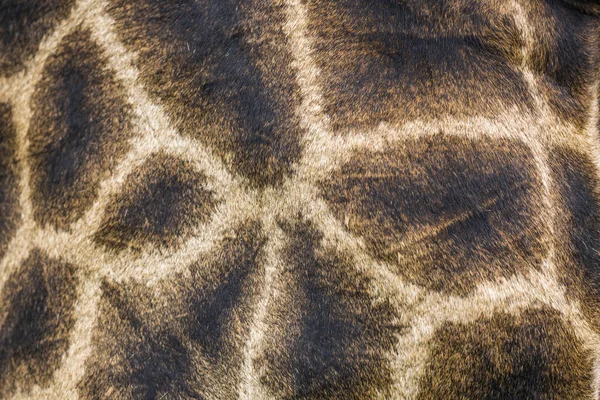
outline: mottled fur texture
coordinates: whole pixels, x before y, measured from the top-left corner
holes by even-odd
[[[600,387],[600,6],[599,0],[3,0],[0,5],[0,399],[599,399]]]

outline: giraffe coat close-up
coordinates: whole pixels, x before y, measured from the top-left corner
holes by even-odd
[[[600,0],[0,0],[0,399],[229,399],[600,400]]]

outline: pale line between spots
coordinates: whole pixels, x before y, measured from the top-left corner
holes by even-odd
[[[3,288],[6,282],[10,276],[28,256],[30,251],[32,248],[29,240],[32,234],[32,227],[28,225],[22,224],[16,231],[14,236],[10,242],[3,258],[0,263],[0,289]],[[0,319],[0,326],[2,326],[2,322]],[[0,302],[0,309],[3,305]]]
[[[536,109],[535,119],[531,124],[531,130],[524,131],[523,135],[529,138],[526,141],[532,153],[544,188],[543,201],[544,208],[548,214],[546,218],[548,232],[546,238],[548,249],[548,261],[545,266],[546,271],[556,283],[558,278],[556,269],[554,265],[555,245],[553,239],[555,235],[556,212],[552,194],[553,181],[551,168],[549,164],[548,152],[551,146],[560,144],[564,141],[568,142],[563,132],[574,132],[574,128],[563,124],[553,113],[547,101],[542,94],[535,74],[528,66],[531,60],[531,53],[538,44],[525,10],[518,1],[514,0],[512,2],[515,13],[513,14],[514,20],[522,34],[526,45],[522,49],[522,63],[519,67],[523,78],[527,85],[528,91],[534,100]]]
[[[512,5],[514,10],[513,19],[521,33],[525,44],[521,49],[522,55],[522,62],[519,68],[526,83],[530,94],[533,98],[536,106],[536,110],[541,118],[547,118],[553,115],[546,100],[542,96],[534,73],[528,66],[531,60],[530,53],[539,45],[534,33],[531,28],[531,24],[528,19],[527,14],[519,2],[515,0],[513,0]]]
[[[96,325],[98,312],[97,305],[101,295],[99,280],[85,275],[85,271],[81,271],[78,275],[79,283],[77,289],[78,294],[74,311],[74,325],[69,336],[69,349],[63,357],[62,365],[53,374],[52,384],[46,388],[35,386],[29,392],[16,394],[12,399],[37,399],[41,400],[52,399],[78,399],[77,385],[83,377],[85,372],[85,361],[92,350],[91,344],[93,331]]]
[[[342,225],[332,214],[326,202],[319,197],[318,189],[311,185],[300,181],[285,183],[283,196],[279,199],[272,197],[272,214],[284,210],[287,215],[299,216],[315,223],[316,228],[323,234],[322,246],[325,248],[345,254],[350,254],[357,271],[375,280],[377,285],[371,294],[375,299],[394,299],[402,304],[411,304],[420,294],[420,289],[413,285],[407,284],[386,265],[372,259],[368,254],[363,240],[355,237],[347,232]]]
[[[526,68],[527,64],[530,59],[530,51],[535,48],[536,43],[534,37],[534,35],[530,27],[531,24],[529,22],[525,11],[521,5],[518,0],[512,0],[511,4],[514,12],[512,15],[513,19],[517,26],[525,42],[525,46],[521,48],[521,52],[522,62],[519,68]]]
[[[141,166],[151,154],[156,153],[159,149],[158,144],[151,140],[147,140],[146,136],[132,138],[131,143],[132,149],[128,152],[113,170],[110,177],[100,183],[97,193],[96,200],[80,219],[72,225],[72,229],[76,232],[93,232],[99,225],[104,212],[110,200],[123,189],[124,184],[131,173]]]
[[[264,271],[264,281],[259,300],[250,323],[250,329],[247,340],[241,373],[239,399],[244,400],[264,399],[269,397],[260,383],[260,372],[255,369],[254,362],[261,354],[263,337],[267,330],[266,319],[268,312],[269,304],[276,301],[276,293],[273,288],[279,274],[285,267],[280,256],[286,242],[286,236],[276,225],[275,219],[267,217],[263,220],[263,228],[267,234],[268,240],[265,250]]]
[[[9,82],[11,82],[11,81],[10,77],[0,76],[0,102],[6,103],[10,101],[11,96],[10,95],[10,90],[6,89],[10,86]]]
[[[591,158],[596,170],[595,176],[600,179],[600,80],[598,80],[590,86],[589,91],[590,101],[588,122],[586,128],[586,146],[582,149],[591,155]]]
[[[151,155],[162,152],[191,162],[199,172],[206,173],[208,179],[204,189],[212,191],[221,199],[226,199],[232,196],[239,197],[244,196],[244,191],[239,181],[234,181],[227,175],[210,175],[213,170],[200,150],[197,141],[176,137],[167,137],[159,142],[149,135],[144,135],[140,137],[134,137],[131,141],[132,148],[112,172],[111,176],[100,184],[96,200],[80,220],[73,224],[73,230],[80,232],[93,232],[98,228],[106,208],[112,198],[123,190],[124,184],[134,171],[142,166]],[[246,195],[249,202],[254,193],[248,191]]]
[[[197,257],[210,251],[222,240],[225,235],[233,234],[236,227],[249,218],[256,209],[256,201],[252,201],[245,197],[241,199],[234,198],[217,206],[210,219],[206,224],[198,226],[182,244],[176,250],[155,248],[151,243],[138,251],[125,249],[120,252],[107,252],[99,245],[93,242],[93,237],[85,232],[57,232],[52,229],[39,230],[35,236],[29,239],[36,246],[52,257],[61,258],[68,262],[85,267],[90,272],[117,282],[132,280],[151,285],[175,273],[185,271],[190,264],[197,261]]]
[[[75,306],[75,323],[70,336],[70,344],[65,361],[59,370],[54,375],[61,378],[55,381],[55,386],[53,392],[55,398],[78,398],[77,386],[84,376],[85,370],[85,363],[93,348],[92,343],[93,333],[98,321],[99,310],[98,306],[102,295],[100,286],[100,282],[97,277],[87,276],[88,274],[82,273],[79,278],[81,281],[79,288],[79,297]]]
[[[426,343],[444,323],[469,324],[483,317],[491,317],[497,310],[515,314],[526,308],[545,305],[560,312],[573,327],[576,334],[586,349],[597,352],[599,337],[587,323],[582,316],[578,305],[567,300],[563,289],[556,283],[555,279],[544,271],[533,271],[528,278],[520,275],[509,279],[502,279],[496,284],[489,282],[482,284],[469,296],[464,298],[436,293],[431,293],[412,310],[412,314],[406,316],[406,324],[410,327],[410,331],[400,338],[398,347],[397,374],[395,392],[398,397],[408,399],[415,398],[419,390],[418,386],[420,378],[424,371],[427,360]],[[552,271],[552,267],[544,269]]]
[[[592,162],[595,168],[595,175],[597,179],[596,188],[600,194],[600,80],[596,80],[590,87],[589,92],[590,99],[589,116],[588,123],[586,129],[586,139],[588,144],[584,150],[590,154]],[[597,346],[594,376],[594,394],[595,398],[600,399],[600,342]],[[598,55],[596,58],[600,59]],[[596,196],[597,202],[599,200]]]
[[[524,140],[529,146],[534,156],[544,187],[544,204],[552,215],[553,213],[553,205],[551,199],[551,173],[548,163],[547,150],[552,141],[560,140],[564,135],[553,135],[549,130],[556,132],[561,131],[555,127],[563,125],[555,116],[541,91],[535,74],[528,66],[531,59],[530,54],[538,44],[525,10],[518,1],[513,0],[512,5],[514,10],[513,18],[524,39],[525,45],[522,49],[522,64],[518,67],[527,85],[528,91],[535,103],[536,119],[529,125],[523,125],[522,130],[526,127],[532,127],[532,133],[528,130],[523,132]],[[554,232],[553,223],[549,223],[550,235]],[[554,221],[553,215],[549,220]]]
[[[300,120],[300,125],[305,131],[302,141],[304,153],[299,163],[294,167],[299,175],[310,174],[314,170],[318,170],[328,159],[327,149],[331,147],[330,142],[335,139],[331,132],[329,118],[324,112],[322,91],[318,82],[320,72],[312,57],[313,50],[308,27],[309,19],[306,7],[301,0],[285,0],[286,21],[284,27],[284,31],[290,42],[290,49],[293,59],[291,65],[296,71],[296,79],[302,99],[301,103],[295,113]]]
[[[30,102],[36,86],[41,79],[48,58],[55,53],[63,38],[70,33],[83,17],[84,6],[76,4],[71,11],[70,15],[59,23],[52,33],[43,38],[39,45],[39,49],[33,58],[26,62],[23,70],[9,78],[3,78],[2,92],[11,105],[12,117],[16,131],[17,152],[16,156],[20,168],[19,187],[19,205],[21,213],[21,224],[14,237],[9,244],[7,252],[0,264],[0,288],[2,288],[12,269],[18,267],[21,261],[27,257],[30,246],[28,239],[35,227],[31,197],[30,178],[31,174],[28,159],[28,140],[27,135],[32,114]]]
[[[91,29],[94,40],[104,48],[107,56],[109,65],[121,82],[125,85],[129,103],[133,106],[137,126],[140,131],[149,136],[148,140],[153,140],[162,144],[169,140],[174,141],[182,140],[177,132],[172,126],[162,107],[152,101],[139,80],[139,72],[134,66],[135,55],[128,51],[119,40],[114,30],[114,20],[104,12],[106,2],[97,0],[93,18],[86,19],[86,24]],[[224,166],[220,159],[214,156],[211,152],[196,142],[194,149],[197,159],[205,163],[206,173],[220,182],[229,182],[234,179]]]
[[[545,157],[544,148],[538,140],[537,118],[516,108],[507,112],[502,113],[493,119],[481,117],[471,117],[460,119],[449,117],[430,120],[415,120],[398,124],[381,123],[375,128],[365,131],[350,130],[342,131],[329,141],[328,147],[323,144],[327,157],[322,159],[319,167],[310,172],[309,180],[314,181],[325,179],[330,176],[331,172],[350,160],[353,155],[360,151],[382,152],[389,149],[391,145],[398,144],[405,140],[426,138],[439,134],[469,138],[475,140],[482,140],[482,138],[505,139],[522,143],[532,151],[541,174],[547,176],[548,172],[541,158]],[[567,141],[564,135],[552,135],[553,143],[573,146],[573,140]],[[573,132],[575,128],[564,124],[552,129],[550,133],[557,133],[563,131]],[[534,133],[524,133],[524,129],[535,129]]]

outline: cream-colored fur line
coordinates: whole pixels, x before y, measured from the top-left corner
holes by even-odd
[[[545,154],[550,142],[563,141],[568,145],[582,149],[586,145],[566,138],[564,126],[548,130],[556,122],[538,90],[534,75],[527,70],[523,71],[538,108],[536,115],[525,114],[523,110],[493,119],[476,118],[461,120],[416,121],[400,126],[383,125],[371,132],[359,132],[348,135],[334,135],[328,118],[323,111],[322,93],[318,83],[319,71],[311,57],[312,49],[306,8],[300,0],[286,0],[286,29],[303,102],[296,112],[305,131],[303,142],[304,154],[296,169],[296,174],[285,182],[282,190],[259,193],[246,188],[242,178],[232,175],[216,155],[196,141],[179,137],[161,106],[153,101],[138,80],[139,73],[133,65],[135,56],[120,43],[114,30],[114,21],[104,12],[104,1],[84,0],[78,2],[70,17],[60,24],[40,45],[40,49],[23,73],[2,82],[6,98],[12,106],[14,123],[17,129],[18,155],[21,170],[20,197],[23,221],[0,267],[0,288],[33,247],[42,248],[48,255],[78,265],[80,283],[75,310],[76,323],[70,338],[70,348],[48,389],[35,388],[29,394],[17,393],[14,398],[77,398],[76,386],[83,375],[86,358],[90,355],[92,333],[97,319],[100,281],[105,277],[116,280],[139,279],[151,285],[175,272],[183,271],[202,254],[209,253],[225,235],[234,235],[237,225],[248,219],[260,220],[267,238],[264,286],[256,308],[245,352],[246,356],[240,379],[240,398],[265,398],[252,361],[262,352],[262,336],[266,328],[264,320],[276,295],[272,288],[284,266],[279,255],[288,240],[275,221],[277,217],[294,217],[300,214],[312,221],[323,234],[322,251],[341,251],[352,255],[355,268],[375,281],[370,290],[375,302],[388,300],[395,304],[404,322],[413,327],[407,335],[398,338],[397,353],[388,356],[397,367],[394,386],[396,398],[414,398],[426,353],[425,342],[444,321],[467,323],[498,310],[516,313],[523,308],[543,304],[558,310],[575,329],[583,343],[598,355],[599,338],[583,319],[578,304],[568,300],[556,277],[551,249],[541,272],[481,285],[467,299],[427,292],[402,280],[384,263],[373,260],[365,249],[364,241],[348,233],[320,197],[317,183],[359,149],[384,149],[385,145],[409,137],[437,134],[442,126],[445,133],[478,137],[482,135],[502,136],[521,141],[531,148],[545,187],[545,206],[552,210],[550,175]],[[90,29],[94,40],[100,45],[108,57],[108,65],[126,88],[127,100],[133,107],[136,136],[131,139],[131,150],[119,164],[114,175],[100,185],[97,201],[73,227],[72,233],[57,232],[36,226],[32,216],[30,172],[27,162],[27,133],[31,116],[30,101],[35,86],[41,77],[47,58],[54,53],[64,37],[80,24]],[[93,245],[90,238],[98,227],[109,199],[121,191],[126,178],[152,154],[160,150],[188,160],[210,178],[207,186],[222,201],[208,223],[200,228],[171,255],[146,249],[137,257],[126,251],[118,255],[106,253]],[[537,127],[515,138],[516,125]],[[591,120],[588,134],[596,129]],[[540,129],[540,115],[546,121]]]

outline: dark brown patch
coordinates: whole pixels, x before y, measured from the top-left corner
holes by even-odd
[[[117,28],[126,46],[138,53],[140,76],[153,96],[157,96],[167,108],[172,119],[184,133],[198,138],[213,149],[237,172],[249,178],[253,184],[261,186],[278,183],[284,175],[290,173],[290,164],[298,158],[300,133],[294,111],[299,102],[294,74],[290,66],[291,58],[282,28],[284,15],[280,2],[221,0],[200,1],[182,0],[165,2],[116,0],[109,10],[117,22]]]
[[[284,226],[292,241],[283,258],[286,266],[275,289],[281,296],[271,301],[271,309],[266,320],[268,325],[265,333],[264,352],[255,362],[255,369],[263,372],[260,380],[275,398],[296,399],[361,399],[390,395],[392,367],[388,357],[394,346],[397,334],[400,330],[394,308],[386,301],[376,302],[369,294],[369,288],[373,283],[355,271],[350,261],[339,256],[317,253],[322,236],[309,225],[301,223],[296,226]]]
[[[128,119],[128,108],[123,99],[123,88],[116,82],[112,73],[104,68],[105,60],[100,48],[91,40],[89,32],[78,30],[65,38],[56,53],[48,61],[42,80],[38,85],[32,101],[33,115],[29,132],[34,211],[36,220],[44,225],[48,223],[64,230],[82,215],[95,199],[100,182],[108,177],[129,145],[125,140],[131,128]]]
[[[18,179],[19,174],[16,156],[17,148],[15,127],[12,121],[12,113],[10,107],[4,103],[0,103],[0,260],[1,260],[11,239],[15,232],[20,218]]]
[[[568,6],[570,6],[579,11],[582,12],[593,15],[600,15],[600,2],[597,0],[561,0]]]
[[[50,259],[35,250],[16,272],[12,273],[3,289],[0,308],[0,396],[4,397],[14,392],[17,387],[25,392],[35,385],[43,386],[48,383],[53,373],[60,365],[61,360],[69,345],[69,333],[74,324],[73,311],[76,298],[76,287],[75,268],[71,265]]]
[[[3,0],[0,4],[0,76],[12,74],[22,68],[26,58],[33,56],[38,49],[39,44],[43,37],[55,27],[59,21],[66,18],[75,0]]]
[[[589,321],[599,327],[600,307],[600,198],[598,191],[600,184],[596,175],[596,169],[589,156],[566,148],[555,148],[550,155],[551,167],[556,188],[557,216],[557,222],[555,228],[557,232],[555,244],[557,251],[557,258],[555,262],[560,269],[562,279],[568,294],[579,300],[585,314],[589,317]]]
[[[183,239],[197,225],[208,220],[217,203],[212,192],[205,189],[206,178],[204,174],[196,170],[187,162],[172,156],[159,153],[152,156],[127,178],[121,193],[115,196],[108,206],[100,228],[94,237],[96,243],[118,251],[128,248],[139,250],[147,244],[152,244],[163,248],[179,245]]]
[[[468,399],[504,400],[541,399],[592,399],[593,363],[590,353],[583,349],[582,343],[577,339],[572,327],[562,321],[562,316],[555,311],[547,309],[526,310],[517,318],[504,313],[496,313],[492,318],[483,318],[466,325],[447,323],[437,331],[430,343],[430,354],[425,373],[421,380],[419,399],[425,400]]]
[[[585,127],[589,118],[588,108],[591,101],[589,94],[590,83],[598,79],[597,67],[600,53],[598,23],[598,18],[582,13],[566,3],[572,0],[526,0],[521,3],[526,11],[535,40],[528,66],[539,76],[543,94],[547,97],[551,107],[561,120],[570,122],[581,128]]]
[[[512,18],[501,14],[492,6],[478,1],[417,0],[391,1],[348,0],[334,1],[312,0],[307,2],[310,21],[309,30],[314,36],[315,59],[322,72],[321,84],[326,102],[326,110],[336,128],[374,126],[382,121],[395,122],[418,118],[425,119],[450,115],[495,117],[502,110],[512,106],[527,110],[532,105],[525,83],[516,66],[520,63],[522,43],[520,34]]]
[[[464,293],[482,281],[507,276],[540,265],[546,249],[543,239],[545,223],[543,217],[541,192],[543,187],[530,151],[525,145],[512,141],[487,139],[479,141],[439,134],[430,137],[405,141],[384,152],[376,153],[367,152],[358,154],[328,181],[322,183],[322,191],[339,221],[346,221],[348,230],[364,238],[370,251],[378,258],[398,264],[398,273],[415,283],[437,290]]]
[[[243,353],[253,309],[262,285],[262,248],[264,242],[258,224],[249,224],[239,229],[236,237],[225,239],[222,246],[216,251],[190,267],[190,275],[177,275],[164,280],[152,288],[142,284],[131,282],[121,285],[105,281],[100,305],[100,320],[93,337],[93,353],[86,363],[86,374],[79,384],[80,396],[85,399],[163,398],[236,398],[243,359]]]

